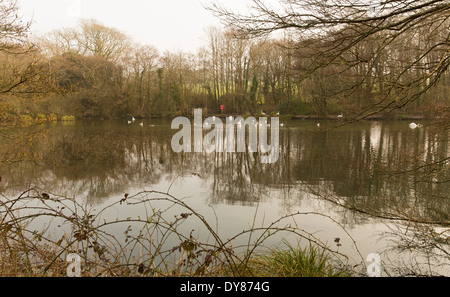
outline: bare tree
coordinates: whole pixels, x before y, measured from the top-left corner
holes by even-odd
[[[0,0],[0,51],[13,50],[20,46],[23,46],[27,36],[28,30],[30,26],[30,22],[23,22],[20,17],[18,12],[19,10],[18,4],[16,0]]]
[[[374,86],[375,72],[379,75],[377,91],[381,94],[376,99],[361,108],[354,116],[355,121],[373,114],[402,108],[410,103],[415,101],[437,84],[450,65],[450,35],[448,29],[450,25],[450,4],[448,0],[383,0],[379,1],[345,0],[320,1],[316,0],[280,0],[276,8],[271,7],[265,0],[254,0],[252,9],[247,15],[236,13],[216,3],[208,7],[228,25],[243,36],[259,37],[286,30],[291,31],[297,38],[297,43],[291,45],[297,50],[297,54],[304,62],[300,68],[305,79],[319,69],[335,65],[336,73],[349,75],[350,70],[354,80],[351,84],[349,80],[342,81],[341,88],[334,93],[363,91],[372,92],[366,88]],[[388,65],[383,59],[399,57],[395,65]],[[358,70],[358,76],[353,74]]]
[[[159,55],[157,49],[151,46],[136,45],[129,51],[127,51],[123,60],[124,64],[125,74],[128,81],[128,93],[131,99],[136,99],[134,100],[130,100],[131,106],[134,102],[137,106],[135,108],[139,115],[149,114],[151,110],[153,92],[156,92],[157,87],[156,84],[156,72]]]
[[[81,23],[81,32],[79,35],[79,43],[85,51],[94,55],[102,57],[113,62],[117,62],[128,48],[130,45],[130,40],[127,35],[114,28],[107,27],[94,20],[83,20]]]
[[[72,28],[61,28],[63,29],[56,30],[49,33],[44,36],[39,37],[37,41],[41,48],[43,52],[47,54],[50,57],[62,55],[69,52],[77,54],[82,54],[84,51],[79,41],[79,34],[76,29]]]
[[[0,94],[8,94],[18,90],[23,85],[39,75],[41,72],[40,56],[35,46],[28,41],[28,31],[31,23],[23,21],[20,16],[18,2],[14,0],[0,0],[0,69],[1,73],[0,80]],[[23,89],[18,91],[25,92],[30,92],[29,87],[27,91]]]
[[[124,56],[126,51],[131,47],[131,39],[125,34],[114,28],[107,27],[95,20],[89,19],[81,21],[79,28],[65,28],[54,31],[50,33],[40,40],[41,43],[50,55],[59,55],[68,52],[84,55],[97,56],[112,62],[118,62]]]

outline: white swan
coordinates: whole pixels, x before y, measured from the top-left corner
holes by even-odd
[[[409,124],[409,126],[412,130],[413,129],[421,128],[423,126],[420,124],[413,123]]]

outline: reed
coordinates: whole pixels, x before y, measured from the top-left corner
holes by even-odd
[[[348,277],[355,276],[357,273],[348,267],[342,266],[334,260],[334,255],[328,251],[316,245],[308,242],[305,248],[299,244],[296,246],[284,240],[283,244],[270,252],[256,256],[251,262],[249,266],[253,271],[252,275],[259,277],[268,277],[272,276],[283,277]]]

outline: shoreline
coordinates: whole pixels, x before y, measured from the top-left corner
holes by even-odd
[[[214,114],[204,114],[204,118],[212,117],[214,116],[218,118],[225,119],[231,116],[234,117],[243,117],[244,119],[252,116],[256,118],[263,117],[271,118],[272,117],[278,117],[287,120],[328,120],[339,121],[354,120],[357,118],[335,115],[296,115],[292,114],[282,115],[259,115],[261,114],[254,115],[246,114],[242,115],[234,113],[220,114]],[[36,117],[32,117],[28,115],[19,115],[16,119],[20,122],[30,124],[39,124],[51,122],[74,122],[77,120],[103,120],[114,119],[118,120],[123,118],[119,117],[115,118],[110,118],[94,117],[90,116],[77,118],[73,116],[61,116],[63,117],[55,116],[53,117],[47,116],[43,118]],[[428,117],[421,115],[400,115],[396,116],[376,115],[372,115],[356,120],[359,121],[401,121],[425,121],[436,120],[437,118]],[[157,116],[154,115],[146,117],[136,117],[137,120],[166,119],[170,120],[182,115],[165,115]],[[194,118],[190,114],[187,118]],[[24,120],[23,116],[27,116],[28,118]]]
[[[424,116],[418,115],[405,115],[390,117],[382,115],[371,115],[373,116],[368,116],[361,119],[359,120],[368,120],[375,121],[382,120],[411,121],[428,120],[432,120],[432,118],[428,118]],[[315,115],[294,115],[290,117],[293,120],[344,120],[347,118],[345,117],[340,117],[336,115],[321,116]],[[355,118],[351,118],[349,119],[353,119]]]

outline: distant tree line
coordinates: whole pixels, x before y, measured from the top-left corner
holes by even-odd
[[[210,113],[220,113],[220,105],[225,105],[225,112],[245,114],[271,113],[317,115],[344,114],[349,117],[360,118],[373,114],[417,115],[434,116],[448,109],[450,80],[449,73],[449,1],[383,1],[372,4],[351,5],[351,1],[333,1],[332,5],[318,1],[286,1],[283,11],[270,10],[261,0],[255,0],[255,14],[246,16],[235,14],[218,5],[210,8],[230,24],[227,29],[209,28],[205,46],[194,53],[182,52],[158,52],[153,46],[138,44],[117,29],[108,27],[94,20],[82,20],[78,27],[59,29],[33,40],[27,36],[31,25],[17,17],[20,12],[16,1],[0,0],[0,110],[4,121],[12,114],[46,115],[109,118],[173,116],[181,114],[190,115],[193,108],[201,108]]]
[[[244,38],[265,38],[287,31],[292,33],[295,40],[288,45],[294,53],[294,70],[303,87],[301,99],[312,102],[317,113],[327,113],[337,103],[348,114],[358,120],[374,114],[387,113],[407,113],[448,114],[449,93],[450,37],[448,28],[450,27],[450,4],[448,0],[390,0],[370,1],[338,0],[328,1],[306,0],[280,0],[277,6],[270,5],[264,0],[252,0],[253,6],[246,14],[236,13],[217,3],[208,7],[227,24],[229,28]]]

